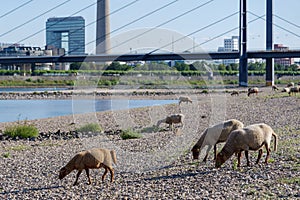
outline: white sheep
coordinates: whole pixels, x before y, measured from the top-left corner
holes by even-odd
[[[190,97],[186,97],[180,96],[179,99],[179,106],[182,102],[186,102],[188,105],[188,103],[192,103],[192,99]]]
[[[295,83],[293,82],[291,82],[287,84],[287,87],[294,87]]]
[[[249,88],[248,91],[248,96],[250,96],[250,94],[256,94],[257,95],[259,91],[260,90],[256,87],[252,87],[254,88]]]
[[[165,123],[168,124],[170,129],[173,130],[173,124],[178,124],[179,122],[182,126],[183,129],[184,125],[184,120],[185,116],[182,114],[172,114],[174,115],[170,115],[163,119],[158,121],[157,123],[157,127],[159,127],[161,123]]]
[[[276,151],[277,145],[277,136],[269,125],[262,123],[258,124],[254,124],[246,127],[242,129],[234,130],[229,136],[225,144],[220,153],[217,154],[215,165],[217,168],[219,167],[234,154],[238,154],[238,168],[240,165],[240,160],[242,151],[245,151],[245,156],[247,160],[247,166],[251,166],[250,165],[248,154],[249,149],[253,151],[259,150],[258,157],[256,163],[257,165],[262,155],[262,149],[264,145],[268,153],[266,154],[265,164],[269,163],[268,162],[269,156],[271,151],[270,146],[272,135],[274,138],[274,151]]]
[[[201,149],[205,147],[206,146],[208,146],[205,157],[204,156],[203,162],[206,162],[210,149],[214,146],[214,159],[216,159],[216,146],[218,143],[225,142],[232,131],[244,127],[243,123],[238,120],[234,119],[229,119],[231,120],[228,120],[208,128],[203,132],[200,138],[197,143],[193,146],[192,150],[193,157],[194,159],[198,159]]]
[[[283,88],[282,92],[285,92],[290,93],[290,89],[292,88],[290,88],[286,87],[288,88]]]
[[[59,174],[59,179],[63,179],[63,178],[74,170],[78,170],[77,176],[75,181],[73,185],[75,186],[82,171],[85,169],[88,179],[88,184],[91,184],[91,180],[89,174],[89,169],[103,168],[106,170],[105,171],[102,177],[102,181],[104,181],[105,177],[109,169],[111,176],[111,182],[115,181],[114,180],[114,170],[112,166],[113,161],[116,165],[117,160],[116,159],[116,155],[114,150],[110,150],[98,148],[95,148],[88,150],[77,153],[67,164],[67,165],[60,169]]]

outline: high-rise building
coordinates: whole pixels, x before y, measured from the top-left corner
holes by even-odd
[[[233,37],[224,39],[224,45],[223,47],[219,47],[218,52],[226,52],[239,51],[239,37],[237,36],[231,36]],[[226,65],[234,63],[238,63],[240,61],[237,59],[224,59],[222,63]]]
[[[54,48],[64,48],[67,55],[81,55],[85,54],[85,21],[83,17],[79,16],[73,17],[59,17],[49,18],[46,23],[46,50],[48,45]]]
[[[274,63],[281,64],[279,65],[285,66],[289,66],[293,64],[294,64],[294,58],[275,58],[274,61]],[[287,51],[290,49],[282,44],[274,44],[274,50],[277,51]]]

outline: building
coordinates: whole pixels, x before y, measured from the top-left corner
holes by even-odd
[[[284,66],[289,66],[293,64],[294,64],[294,58],[275,58],[274,61],[274,63]],[[282,44],[274,44],[274,51],[287,51],[290,49]]]
[[[226,52],[239,51],[239,37],[237,36],[232,36],[231,38],[225,39],[224,40],[224,46],[218,48],[218,52]],[[223,62],[224,65],[235,64],[235,63],[239,63],[239,60],[237,59],[224,59]]]
[[[46,49],[48,45],[49,46],[59,49],[64,48],[65,50],[65,54],[70,55],[81,55],[85,54],[85,20],[79,16],[74,17],[59,17],[49,18],[46,23]]]

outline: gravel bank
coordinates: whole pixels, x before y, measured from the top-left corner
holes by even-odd
[[[106,132],[95,136],[83,135],[79,138],[65,139],[51,139],[31,141],[25,140],[6,140],[0,141],[0,165],[2,170],[0,174],[0,199],[154,199],[280,199],[300,199],[300,122],[299,118],[300,108],[300,98],[295,96],[289,97],[285,94],[272,92],[270,88],[266,88],[259,95],[248,98],[245,93],[238,96],[232,96],[228,93],[224,94],[201,94],[193,95],[193,104],[157,106],[149,108],[141,108],[115,112],[102,112],[83,115],[78,115],[28,121],[38,127],[40,132],[49,133],[73,131],[76,127],[89,122],[98,122]],[[215,169],[211,151],[208,163],[192,160],[190,150],[197,140],[204,129],[222,120],[236,118],[248,125],[253,123],[264,122],[270,125],[279,136],[278,152],[271,152],[270,164],[266,166],[262,162],[258,165],[254,165],[257,153],[250,151],[250,156],[253,166],[245,167],[246,161],[242,158],[242,167],[237,169],[233,167],[235,160],[234,156],[219,169]],[[115,183],[110,184],[108,176],[103,184],[100,180],[104,169],[91,171],[92,185],[87,185],[87,179],[84,172],[80,177],[78,186],[73,187],[72,184],[75,180],[76,172],[70,173],[63,181],[58,180],[58,170],[68,162],[76,152],[95,146],[115,149],[117,153],[118,163],[115,167],[116,176]],[[172,132],[165,128],[158,132],[151,132],[151,127],[168,113],[184,113],[186,117],[185,127]],[[132,140],[121,140],[118,134],[109,134],[121,129],[132,128],[136,130],[143,130],[143,138]],[[1,130],[11,123],[0,123]],[[199,160],[203,159],[203,153]]]

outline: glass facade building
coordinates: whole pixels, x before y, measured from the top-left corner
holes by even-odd
[[[67,55],[81,55],[85,54],[85,21],[83,17],[77,16],[75,17],[61,17],[49,18],[46,23],[46,46],[50,46],[56,48],[64,48]]]

